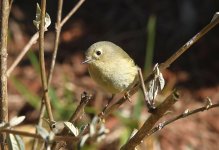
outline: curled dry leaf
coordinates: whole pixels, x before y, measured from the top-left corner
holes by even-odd
[[[10,150],[25,150],[25,146],[23,141],[20,136],[11,134],[9,134],[9,136],[7,138],[7,142]]]
[[[38,30],[39,30],[40,20],[41,22],[40,18],[41,14],[41,9],[38,3],[37,2],[36,15],[36,20],[33,20],[33,23],[37,29]],[[45,29],[47,32],[47,29],[50,25],[51,24],[51,20],[49,15],[50,14],[46,13],[45,18]]]
[[[207,100],[206,103],[206,109],[210,109],[208,108],[213,105],[211,100],[208,96],[206,99]]]
[[[12,127],[13,127],[19,124],[24,121],[25,117],[26,116],[22,116],[18,117],[13,117],[9,122],[9,126]]]
[[[37,131],[38,134],[46,141],[48,139],[49,133],[46,129],[42,127],[37,125],[36,127]]]
[[[151,80],[146,88],[147,92],[147,98],[151,103],[152,104],[158,93],[158,91],[160,91],[164,88],[165,82],[165,81],[162,74],[159,69],[158,64],[156,64],[153,69],[154,75],[154,79]]]
[[[64,122],[65,127],[74,135],[77,136],[79,135],[79,131],[77,127],[76,127],[70,122]]]

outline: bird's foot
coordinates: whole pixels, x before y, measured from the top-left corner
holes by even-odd
[[[124,94],[124,99],[128,100],[131,104],[131,100],[130,96],[129,91]]]

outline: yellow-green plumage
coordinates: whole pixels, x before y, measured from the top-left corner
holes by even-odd
[[[86,53],[86,57],[88,65],[88,69],[91,76],[99,85],[107,91],[113,94],[121,92],[126,91],[134,84],[137,78],[137,67],[127,53],[118,46],[114,44],[111,42],[106,41],[102,41],[94,44],[89,47]]]

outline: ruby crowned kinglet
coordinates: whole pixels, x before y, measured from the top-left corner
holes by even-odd
[[[95,43],[89,47],[86,53],[86,58],[84,62],[82,63],[87,63],[88,65],[88,69],[91,77],[103,88],[107,91],[113,94],[114,94],[122,92],[128,92],[131,87],[133,87],[138,77],[138,68],[130,57],[123,49],[111,42],[105,41],[101,41],[96,43]]]

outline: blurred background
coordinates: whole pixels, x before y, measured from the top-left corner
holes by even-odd
[[[146,0],[142,1],[126,0],[87,0],[76,13],[63,27],[60,38],[60,42],[55,69],[50,90],[50,94],[54,115],[56,120],[68,120],[79,102],[81,93],[86,91],[95,95],[95,99],[89,103],[85,111],[86,113],[77,123],[79,125],[87,123],[92,117],[100,112],[107,101],[108,94],[98,87],[90,77],[87,71],[87,66],[81,64],[84,58],[84,52],[89,46],[95,42],[104,40],[111,41],[122,47],[147,74],[151,69],[155,63],[162,63],[167,59],[206,25],[210,22],[215,12],[219,11],[219,1],[215,0],[166,0],[150,1]],[[163,73],[166,83],[165,89],[160,94],[156,101],[161,101],[175,88],[179,89],[181,96],[181,100],[174,105],[173,112],[165,117],[167,118],[183,112],[187,108],[191,109],[203,106],[205,103],[205,98],[210,97],[213,103],[219,102],[219,55],[218,51],[219,47],[219,26],[217,26],[187,51]],[[143,142],[140,147],[150,149],[158,149],[169,150],[173,149],[188,150],[186,149],[197,150],[218,149],[219,145],[218,141],[219,135],[219,110],[216,108],[178,121],[166,127]],[[39,69],[38,52],[38,44],[35,43],[9,77],[9,99],[10,117],[20,115],[24,115],[27,117],[23,127],[33,129],[29,124],[36,124],[38,120],[42,89]],[[124,104],[119,111],[109,117],[106,123],[111,132],[107,139],[100,143],[89,147],[89,149],[118,149],[129,137],[134,128],[139,128],[148,115],[145,105],[140,91],[131,98],[133,102]],[[36,30],[32,22],[35,18],[36,6],[37,1],[14,0],[11,10],[9,23],[8,66],[9,67],[35,32]],[[51,18],[52,23],[45,35],[45,57],[48,71],[50,65],[52,54],[54,48],[56,15],[57,11],[57,1],[47,0],[47,11]],[[63,8],[63,18],[74,7],[77,1],[64,1]]]

